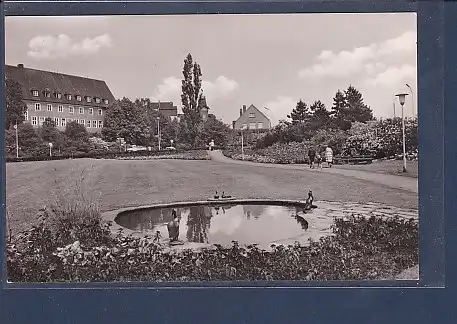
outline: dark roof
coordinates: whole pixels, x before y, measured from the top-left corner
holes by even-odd
[[[92,106],[107,107],[103,100],[107,99],[110,105],[115,99],[105,81],[92,79],[83,77],[27,68],[7,65],[5,67],[5,77],[21,84],[23,91],[23,98],[26,100],[42,100],[66,103],[73,103],[79,105],[85,105],[89,104]],[[51,98],[44,98],[44,92],[48,90],[51,94]],[[39,90],[39,97],[32,96],[32,90]],[[92,102],[88,104],[85,100],[86,96],[92,98]],[[60,93],[63,97],[60,99],[55,97],[55,93]],[[78,95],[82,97],[82,102],[77,101],[75,97]],[[72,95],[72,100],[67,100],[66,94]],[[97,104],[94,98],[100,98],[101,102]]]
[[[177,107],[173,105],[173,102],[160,102],[160,110],[170,110],[177,111]],[[151,102],[150,105],[151,108],[154,109],[158,109],[159,107],[159,102]]]

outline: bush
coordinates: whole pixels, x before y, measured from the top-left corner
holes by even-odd
[[[92,240],[79,240],[71,243],[58,237],[53,236],[44,223],[29,230],[22,238],[22,247],[11,243],[7,245],[7,264],[9,281],[22,282],[75,281],[79,282],[96,281],[194,281],[217,280],[354,280],[387,278],[418,263],[418,227],[416,221],[397,218],[385,219],[375,217],[365,218],[354,215],[348,219],[336,219],[333,229],[333,234],[307,246],[294,245],[284,246],[273,246],[271,251],[262,250],[253,245],[242,247],[235,241],[231,247],[216,246],[196,252],[187,249],[180,253],[166,251],[158,241],[160,237],[135,238],[121,235],[109,236],[107,227],[103,225],[94,225],[81,230],[85,234],[90,233]]]

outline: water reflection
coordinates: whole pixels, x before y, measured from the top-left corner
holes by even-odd
[[[244,244],[256,243],[263,248],[268,248],[272,243],[281,244],[293,244],[294,241],[307,242],[308,238],[318,239],[325,234],[325,229],[329,229],[334,219],[325,217],[321,218],[312,216],[318,209],[307,215],[302,213],[299,208],[267,205],[235,205],[221,204],[214,206],[207,206],[203,205],[180,208],[175,208],[177,213],[180,218],[179,239],[187,242],[229,244],[234,240]],[[166,224],[172,220],[172,207],[162,209],[146,209],[121,214],[116,221],[121,226],[148,234],[160,232],[163,237],[168,237]]]

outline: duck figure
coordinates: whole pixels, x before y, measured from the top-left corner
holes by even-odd
[[[231,196],[229,195],[225,195],[225,192],[222,193],[222,198],[231,198]]]
[[[217,190],[214,196],[214,199],[219,199],[219,196]]]

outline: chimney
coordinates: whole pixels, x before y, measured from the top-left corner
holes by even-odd
[[[237,122],[233,121],[232,122],[232,128],[235,129],[235,123]]]
[[[242,116],[243,112],[241,108],[240,109],[240,118]]]
[[[246,105],[243,105],[243,113],[246,112]]]
[[[22,64],[18,64],[17,67],[20,68],[24,68],[24,65]]]

